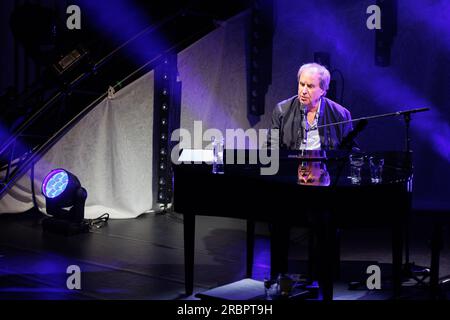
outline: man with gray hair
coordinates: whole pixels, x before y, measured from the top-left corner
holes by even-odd
[[[325,97],[330,81],[330,72],[322,65],[315,63],[309,63],[301,66],[297,74],[298,82],[298,95],[292,97],[277,104],[272,115],[272,125],[271,130],[275,129],[279,129],[279,147],[292,150],[320,150],[335,149],[339,148],[343,138],[347,136],[352,130],[352,124],[350,123],[325,127],[320,127],[322,125],[351,120],[351,114],[347,109],[333,101]],[[272,148],[277,148],[270,134],[269,141]]]

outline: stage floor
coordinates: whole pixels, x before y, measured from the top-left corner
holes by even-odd
[[[102,228],[92,232],[68,237],[43,233],[40,226],[42,215],[31,211],[26,213],[0,216],[0,299],[57,299],[72,300],[109,299],[158,300],[196,299],[184,294],[183,217],[175,213],[157,214],[144,214],[137,219],[123,220],[111,220]],[[389,282],[391,255],[389,230],[375,229],[342,230],[341,237],[341,279],[335,283],[335,299],[358,300],[389,299],[391,295]],[[208,217],[198,217],[196,228],[194,294],[245,278],[245,224],[244,220]],[[430,266],[430,255],[428,244],[431,232],[431,224],[426,218],[415,218],[411,230],[411,261],[422,266]],[[260,281],[269,274],[270,243],[268,239],[267,224],[257,223],[257,230],[253,278]],[[289,268],[291,273],[306,273],[307,239],[305,229],[294,228],[291,233]],[[368,290],[362,287],[357,290],[348,290],[349,281],[367,280],[366,267],[373,264],[379,265],[382,273],[382,290]],[[429,292],[425,286],[415,286],[415,281],[404,283],[404,299],[429,299]],[[70,265],[77,265],[81,271],[81,290],[68,290],[66,282],[70,274],[65,272]],[[441,276],[450,273],[450,250],[445,246],[441,256]]]

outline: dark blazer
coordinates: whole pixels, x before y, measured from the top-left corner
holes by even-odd
[[[303,137],[303,131],[301,125],[301,120],[300,103],[296,95],[277,104],[272,115],[272,124],[271,129],[279,129],[279,135],[280,139],[279,147],[284,149],[297,150],[300,148],[301,141]],[[327,98],[323,97],[321,101],[318,126],[342,121],[351,120],[351,114],[346,108]],[[321,149],[338,149],[342,140],[353,128],[351,123],[336,125],[323,128],[319,128],[319,133],[321,145]],[[271,148],[276,148],[271,132],[269,130],[269,136],[268,143]]]

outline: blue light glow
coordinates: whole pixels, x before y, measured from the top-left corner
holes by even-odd
[[[60,195],[66,188],[68,184],[68,174],[64,170],[58,169],[51,172],[45,179],[43,183],[43,188],[42,188],[44,195],[48,198],[54,198]]]

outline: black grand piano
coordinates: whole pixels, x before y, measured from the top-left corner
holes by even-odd
[[[356,184],[349,179],[350,166],[348,159],[348,152],[336,151],[299,151],[279,152],[279,171],[273,175],[261,175],[261,163],[250,163],[259,153],[255,150],[225,150],[225,154],[232,152],[234,161],[224,163],[224,174],[212,174],[212,164],[202,163],[181,163],[173,166],[174,174],[174,210],[184,215],[185,273],[186,294],[192,294],[193,288],[194,262],[195,220],[196,215],[227,217],[247,220],[247,275],[251,275],[251,270],[253,259],[253,234],[255,221],[265,221],[271,224],[271,275],[287,272],[289,233],[289,226],[299,226],[308,228],[314,232],[317,242],[315,255],[317,259],[314,272],[319,284],[319,297],[330,301],[333,297],[333,279],[336,262],[336,232],[338,228],[355,227],[392,227],[393,297],[399,297],[401,286],[401,279],[404,229],[411,204],[411,195],[412,173],[409,165],[412,154],[401,152],[386,152],[372,153],[385,159],[382,182],[377,184],[371,183],[369,170],[366,163],[362,169],[362,180]],[[237,164],[238,155],[245,160],[243,164]]]

